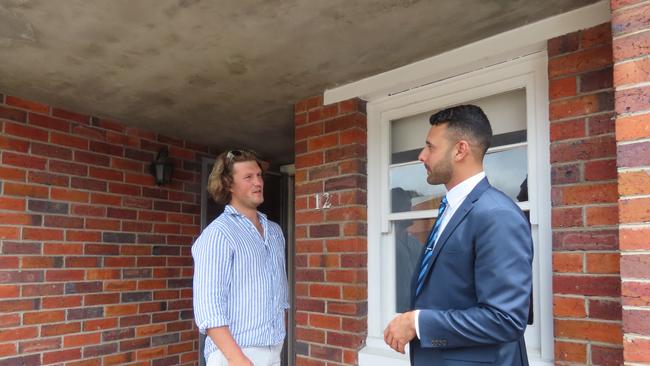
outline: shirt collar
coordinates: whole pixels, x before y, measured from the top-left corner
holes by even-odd
[[[446,196],[448,204],[452,207],[458,207],[462,202],[476,186],[481,180],[485,178],[485,174],[482,170],[481,172],[463,181],[457,185],[447,192]]]
[[[229,205],[226,205],[224,209],[224,213],[227,213],[232,215],[244,217],[242,216],[245,216],[238,211],[232,205],[228,204]],[[260,212],[260,211],[256,211],[258,216],[262,221],[266,220],[266,215]]]

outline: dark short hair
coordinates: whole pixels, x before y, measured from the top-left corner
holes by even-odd
[[[484,156],[491,143],[492,135],[492,131],[489,120],[480,107],[473,105],[460,105],[442,110],[434,114],[430,118],[430,124],[433,126],[438,125],[447,124],[449,130],[460,139],[464,139],[473,140],[480,153],[480,159]]]

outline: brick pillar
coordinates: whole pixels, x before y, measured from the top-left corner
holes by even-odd
[[[295,289],[296,297],[296,365],[357,364],[357,352],[363,346],[367,332],[367,268],[366,215],[366,128],[365,106],[359,99],[323,106],[321,97],[313,97],[297,103],[295,107],[296,227]],[[326,200],[316,201],[316,194],[329,193],[330,208],[319,209]]]
[[[650,173],[650,91],[650,3],[646,1],[623,0],[611,0],[612,16],[616,126],[618,175],[620,238],[624,344],[624,358],[626,363],[650,365],[650,239]]]
[[[554,307],[555,359],[557,364],[617,365],[622,363],[622,342],[619,261],[617,229],[618,217],[617,211],[616,148],[613,117],[612,60],[610,23],[558,37],[548,41],[551,155],[552,177],[553,274]]]

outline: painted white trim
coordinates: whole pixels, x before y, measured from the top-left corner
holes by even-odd
[[[422,87],[408,92],[374,100],[367,104],[368,122],[368,196],[374,198],[368,200],[368,243],[375,243],[368,247],[368,280],[368,335],[365,348],[359,352],[359,365],[408,365],[407,359],[389,349],[383,342],[383,328],[394,315],[395,292],[384,290],[395,288],[394,254],[390,219],[394,219],[402,214],[389,214],[390,205],[388,172],[389,162],[390,121],[462,102],[522,88],[526,89],[528,144],[529,187],[531,218],[533,225],[536,256],[533,264],[536,275],[533,281],[536,290],[535,325],[529,329],[535,333],[540,347],[529,347],[529,357],[533,365],[551,365],[553,358],[552,285],[551,257],[550,184],[547,58],[545,51],[533,54]],[[427,210],[428,215],[436,210]]]
[[[547,41],[552,38],[607,22],[611,19],[609,1],[604,0],[600,2],[514,29],[411,64],[328,90],[324,91],[324,103],[329,104],[357,97],[370,101],[385,97],[423,85],[439,81],[506,61],[519,56],[545,50]]]

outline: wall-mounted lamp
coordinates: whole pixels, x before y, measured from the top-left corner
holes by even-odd
[[[161,185],[169,183],[171,179],[173,169],[173,165],[168,157],[169,153],[167,147],[162,147],[158,153],[156,160],[153,161],[150,166],[150,173],[154,176],[156,185]]]

